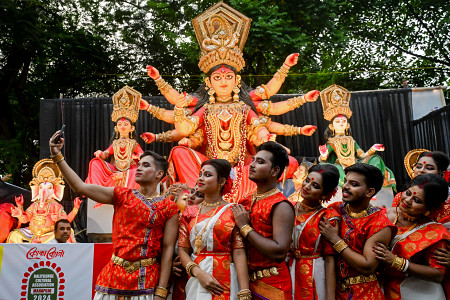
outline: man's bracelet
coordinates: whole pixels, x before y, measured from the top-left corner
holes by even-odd
[[[240,228],[240,232],[243,237],[246,238],[250,232],[254,230],[250,225],[247,224],[245,225]]]
[[[340,240],[333,245],[333,248],[339,253],[340,253],[345,250],[348,246],[342,238],[341,240]]]

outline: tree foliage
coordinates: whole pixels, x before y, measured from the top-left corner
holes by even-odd
[[[200,51],[191,22],[193,18],[214,4],[217,0],[39,0],[3,0],[0,5],[0,130],[0,173],[13,173],[14,183],[26,185],[31,175],[31,168],[38,158],[39,141],[39,98],[76,97],[110,95],[126,84],[135,88],[145,95],[159,95],[156,85],[145,75],[145,66],[149,64],[158,68],[167,81],[181,91],[193,91],[200,85],[203,76],[197,65]],[[449,1],[411,0],[405,1],[383,0],[316,1],[230,0],[226,2],[252,19],[252,25],[244,52],[246,66],[242,73],[244,80],[252,86],[267,82],[281,65],[289,53],[300,52],[299,64],[293,68],[280,93],[295,93],[324,88],[333,83],[340,84],[351,90],[359,90],[398,87],[405,78],[414,86],[438,85],[448,83],[449,57]]]

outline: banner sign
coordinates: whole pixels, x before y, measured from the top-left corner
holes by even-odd
[[[92,299],[92,291],[98,272],[106,264],[104,259],[101,266],[94,267],[94,254],[95,244],[83,244],[0,244],[0,300],[60,300],[83,299]],[[107,244],[108,251],[111,256],[111,244]],[[97,268],[96,275],[92,272]]]

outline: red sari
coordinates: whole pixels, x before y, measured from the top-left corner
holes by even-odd
[[[450,237],[445,227],[437,223],[427,223],[418,228],[407,233],[408,228],[400,227],[398,234],[394,239],[390,246],[392,253],[398,256],[409,260],[414,263],[428,266],[436,269],[443,273],[445,272],[445,268],[439,264],[433,256],[433,252],[438,248],[446,248],[448,240]],[[406,278],[406,273],[401,272],[389,267],[385,274],[384,291],[385,291],[386,299],[393,300],[402,299],[401,295],[400,286]],[[397,241],[402,234],[408,235],[402,238]]]
[[[278,269],[278,275],[260,279],[250,282],[250,289],[254,299],[291,299],[292,286],[289,271],[285,262],[277,262],[270,259],[260,252],[250,243],[246,243],[247,249],[250,274],[259,270],[268,269],[274,267]],[[287,201],[286,197],[280,192],[276,194],[258,201],[251,208],[252,202],[251,194],[239,202],[248,210],[251,210],[250,219],[251,225],[257,233],[266,238],[273,239],[272,212],[273,207],[280,202]]]
[[[195,277],[191,277],[186,286],[186,300],[193,296],[198,299],[229,299],[237,294],[238,290],[236,273],[232,261],[232,250],[244,248],[242,238],[235,224],[233,212],[231,210],[230,203],[211,210],[204,214],[199,214],[199,207],[196,205],[187,207],[183,213],[180,222],[178,246],[188,249],[193,249],[192,259],[198,264],[200,268],[213,276],[224,288],[224,292],[219,296],[214,296],[199,286],[198,281]],[[199,254],[196,253],[196,247],[194,242],[196,234],[200,235],[202,232],[202,248]],[[203,229],[206,223],[208,223],[207,228],[203,233]]]
[[[159,281],[160,267],[159,261],[161,254],[165,222],[178,213],[178,207],[174,202],[161,196],[156,197],[150,200],[146,199],[138,190],[120,187],[114,187],[114,210],[112,236],[113,250],[113,254],[125,260],[132,262],[147,258],[158,258],[156,263],[146,267],[141,267],[130,274],[121,266],[115,264],[110,260],[98,276],[95,290],[102,294],[122,296],[152,295]]]
[[[378,208],[370,206],[367,210],[367,216],[359,218],[353,218],[345,211],[345,204],[341,202],[333,203],[328,207],[334,208],[341,216],[342,220],[340,230],[340,235],[352,250],[362,254],[366,241],[372,236],[386,227],[392,228],[393,235],[396,231],[396,228],[388,219],[385,212]],[[369,300],[378,299],[385,299],[379,283],[376,279],[367,282],[352,284],[347,284],[346,280],[362,275],[352,267],[340,256],[337,259],[337,280],[336,299],[365,299]]]
[[[316,287],[315,277],[313,277],[313,268],[314,264],[317,266],[317,262],[323,263],[323,257],[327,255],[334,255],[335,252],[331,244],[320,236],[318,226],[323,217],[329,219],[331,224],[335,226],[340,215],[334,209],[328,208],[321,208],[323,209],[308,212],[300,216],[296,216],[293,235],[293,246],[290,251],[290,258],[288,263],[291,271],[291,275],[293,292],[293,299],[304,299],[302,300],[318,299],[318,295]],[[325,287],[325,281],[319,283],[320,287]],[[297,230],[303,225],[300,236]],[[297,202],[293,202],[294,208],[300,204]],[[315,264],[314,259],[319,259]]]

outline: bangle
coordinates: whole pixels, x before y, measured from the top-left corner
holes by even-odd
[[[284,134],[285,136],[289,136],[300,135],[301,133],[301,128],[303,127],[299,127],[291,125],[284,125]]]
[[[342,238],[341,240],[340,240],[333,245],[333,248],[339,253],[343,252],[347,247],[348,249],[348,246]]]
[[[154,292],[154,296],[158,296],[164,299],[166,299],[168,294],[168,290],[166,288],[159,286],[157,286]]]
[[[147,111],[148,112],[154,116],[156,118],[162,120],[166,109],[156,106],[149,104]]]
[[[169,84],[160,76],[159,78],[155,80],[155,82],[162,95],[164,95],[169,92],[170,89],[172,89],[171,85]]]
[[[57,164],[63,160],[64,160],[64,157],[60,151],[58,154],[54,155],[51,156],[51,158],[53,162],[53,163]]]
[[[250,225],[247,224],[245,225],[240,228],[240,232],[243,237],[246,238],[250,232],[254,230]]]
[[[184,121],[186,119],[185,110],[182,108],[175,106],[174,109],[174,121],[177,122]]]
[[[404,269],[406,268],[407,260],[401,257],[398,257],[396,254],[393,263],[392,262],[391,267],[401,272],[405,272]],[[409,267],[409,263],[408,261],[408,265]]]
[[[293,110],[303,105],[306,101],[303,95],[299,97],[295,97],[288,100],[287,99],[287,104],[289,108],[289,110]]]
[[[192,277],[193,276],[192,273],[191,274],[193,268],[197,266],[198,268],[198,264],[197,264],[194,262],[189,262],[186,266],[185,268],[187,273],[189,277]]]
[[[252,292],[248,289],[242,289],[244,290],[240,290],[237,294],[237,296],[238,300],[250,300],[252,298],[251,293]]]
[[[288,74],[290,67],[285,64],[283,64],[278,70],[275,74],[274,77],[282,82],[284,82],[286,77],[288,76]]]
[[[410,263],[408,259],[405,259],[405,265],[402,271],[402,272],[406,273],[409,267],[409,263]]]
[[[78,213],[79,209],[74,207],[72,211],[75,216],[77,213]]]

